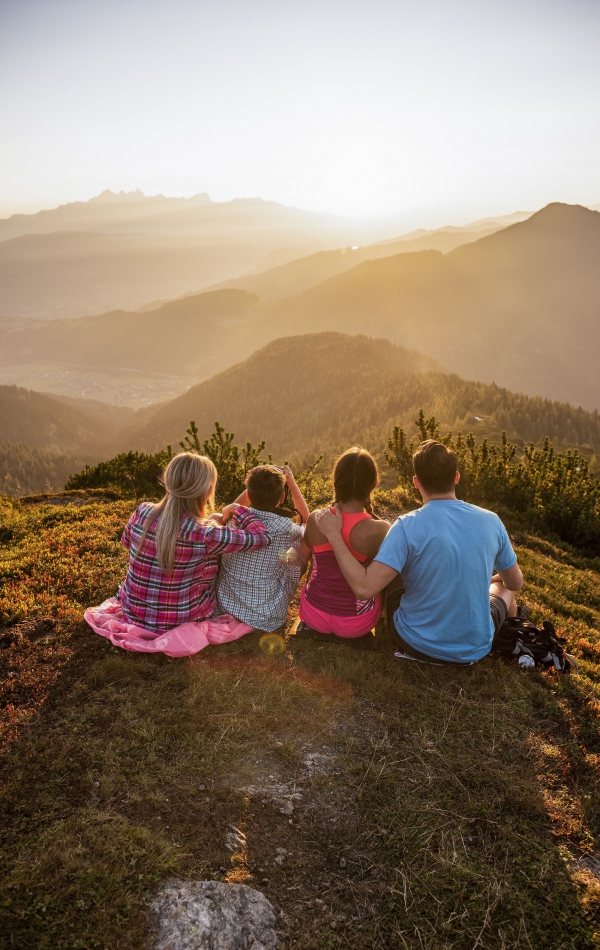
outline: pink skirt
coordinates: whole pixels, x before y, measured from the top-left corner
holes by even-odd
[[[322,633],[334,634],[341,637],[352,638],[359,637],[370,632],[381,617],[381,600],[377,595],[375,606],[365,613],[357,616],[340,616],[327,613],[311,605],[307,600],[304,587],[300,597],[299,618],[311,628]]]
[[[253,628],[226,614],[201,621],[184,623],[173,629],[161,632],[150,631],[130,623],[124,618],[120,602],[113,596],[97,607],[88,608],[84,614],[85,620],[96,633],[108,639],[114,645],[130,651],[149,653],[161,652],[172,657],[183,657],[195,654],[210,644],[221,644],[233,641],[252,631]]]

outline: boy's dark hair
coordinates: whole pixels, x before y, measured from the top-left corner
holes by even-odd
[[[279,506],[286,486],[286,477],[280,469],[272,465],[263,465],[252,468],[247,474],[245,482],[250,504],[254,508],[265,511],[272,511]]]
[[[457,459],[456,454],[439,441],[430,439],[421,443],[412,457],[413,469],[422,487],[429,493],[444,494],[454,490],[457,468]]]
[[[371,512],[370,495],[379,483],[379,475],[376,462],[367,450],[354,446],[345,451],[338,459],[334,468],[333,477],[335,496],[335,501],[343,503],[354,500],[363,502],[367,511]]]

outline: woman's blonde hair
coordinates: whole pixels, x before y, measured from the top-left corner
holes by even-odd
[[[140,551],[146,536],[152,524],[158,519],[158,526],[155,533],[156,557],[161,568],[169,572],[173,570],[176,545],[181,523],[181,519],[184,512],[199,520],[206,518],[208,506],[213,507],[217,473],[214,463],[207,457],[183,451],[172,458],[165,469],[161,480],[166,490],[165,496],[159,503],[154,505],[144,520],[144,528],[136,554]]]

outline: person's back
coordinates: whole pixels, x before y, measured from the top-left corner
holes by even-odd
[[[217,594],[220,610],[253,627],[270,633],[285,624],[288,606],[306,563],[299,555],[305,528],[275,511],[281,503],[287,480],[295,505],[305,521],[309,511],[288,467],[283,470],[267,465],[255,468],[248,475],[246,492],[237,500],[248,504],[250,510],[265,526],[271,539],[269,548],[254,552],[257,556],[246,556],[246,552],[222,556],[217,583]],[[235,509],[231,518],[234,525],[237,517]]]
[[[323,634],[331,634],[352,639],[366,635],[378,621],[381,610],[380,597],[357,598],[342,572],[328,539],[320,532],[315,516],[311,515],[308,521],[305,539],[312,551],[313,563],[311,575],[302,592],[299,613],[302,623],[297,632],[306,636],[310,630]],[[354,447],[343,454],[337,461],[333,475],[334,488],[342,519],[342,537],[349,552],[360,564],[369,564],[378,551],[382,540],[389,528],[388,523],[374,518],[370,510],[370,495],[378,482],[377,467],[374,460],[367,451]]]
[[[432,500],[418,510],[400,517],[392,527],[376,559],[401,571],[404,592],[394,616],[395,627],[401,638],[414,649],[432,658],[463,663],[478,660],[489,653],[494,631],[490,610],[489,585],[495,570],[512,567],[516,560],[501,521],[494,513],[458,500]]]

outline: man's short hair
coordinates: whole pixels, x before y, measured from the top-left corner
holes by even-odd
[[[246,487],[251,507],[270,512],[279,506],[286,486],[286,477],[280,469],[272,465],[261,465],[250,470],[246,477]]]
[[[457,469],[457,461],[456,454],[439,441],[430,439],[421,443],[412,457],[413,470],[421,485],[427,493],[444,494],[453,490],[455,484]]]

